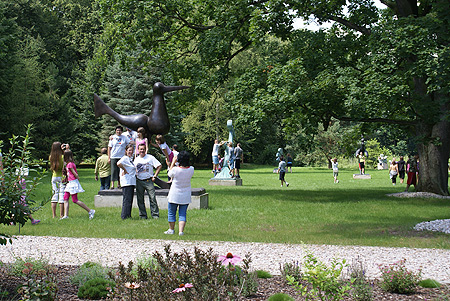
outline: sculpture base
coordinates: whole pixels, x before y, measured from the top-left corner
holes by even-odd
[[[111,189],[109,190],[104,190],[100,191],[94,198],[94,203],[95,207],[122,207],[123,198],[121,189]],[[208,209],[208,194],[204,188],[191,188],[191,204],[189,204],[188,209]],[[168,196],[169,189],[155,189],[156,198],[158,205],[159,209],[164,210],[168,210],[167,194]],[[146,193],[144,196],[144,201],[148,210],[150,208],[149,203],[149,198]],[[138,208],[136,198],[136,193],[135,191],[133,201],[133,208]]]
[[[371,175],[369,174],[353,174],[353,179],[371,179]]]
[[[209,180],[209,185],[214,186],[242,186],[242,180],[241,178],[219,179],[213,178]]]

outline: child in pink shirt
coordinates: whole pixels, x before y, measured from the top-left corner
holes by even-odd
[[[73,203],[77,204],[84,209],[89,213],[89,219],[92,219],[94,217],[95,211],[88,208],[83,202],[78,200],[77,195],[80,192],[84,192],[84,190],[79,182],[79,178],[73,158],[73,154],[71,150],[66,150],[64,153],[64,161],[66,164],[65,169],[66,167],[68,182],[65,189],[64,198],[64,216],[60,219],[67,219],[69,210],[69,198],[71,195]]]

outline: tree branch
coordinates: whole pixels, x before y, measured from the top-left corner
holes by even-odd
[[[341,121],[351,121],[358,122],[379,123],[386,123],[390,124],[407,125],[413,125],[417,124],[417,121],[405,120],[400,120],[385,118],[355,118],[343,116],[331,116]]]
[[[369,35],[371,34],[371,30],[365,27],[361,26],[359,26],[351,22],[340,17],[334,16],[328,16],[328,19],[332,20],[341,24],[347,27],[358,31],[362,33],[362,34]]]

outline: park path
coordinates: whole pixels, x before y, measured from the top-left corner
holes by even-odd
[[[350,263],[358,258],[364,263],[368,277],[373,278],[380,278],[379,265],[391,264],[402,259],[406,259],[406,268],[415,271],[421,269],[423,278],[430,278],[445,283],[450,283],[450,250],[438,249],[422,249],[379,247],[294,244],[262,243],[246,243],[210,241],[189,241],[178,239],[172,240],[136,239],[84,238],[52,237],[47,236],[19,236],[10,244],[0,247],[0,260],[5,263],[12,262],[18,257],[45,258],[52,264],[63,265],[80,265],[87,261],[94,261],[109,266],[116,266],[118,262],[127,263],[142,254],[150,254],[156,251],[163,251],[165,245],[170,244],[173,252],[180,252],[184,249],[192,253],[195,246],[203,250],[211,249],[220,256],[229,253],[243,257],[247,253],[251,254],[252,262],[250,266],[252,270],[264,270],[276,275],[280,274],[280,265],[286,262],[296,261],[301,262],[308,249],[319,259],[328,263],[334,258],[345,259]]]

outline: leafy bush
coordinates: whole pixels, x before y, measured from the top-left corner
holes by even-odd
[[[31,213],[37,210],[50,200],[49,196],[47,200],[40,203],[39,207],[34,208],[30,207],[36,202],[31,199],[36,187],[44,176],[45,172],[38,164],[33,170],[31,152],[33,149],[30,137],[32,126],[28,125],[25,136],[13,136],[9,139],[10,145],[8,152],[4,153],[2,157],[3,165],[3,172],[0,178],[0,223],[5,225],[16,224],[25,225]],[[10,235],[4,233],[0,233],[0,245],[4,245],[8,242],[13,243]],[[28,184],[24,190],[22,186],[25,170],[36,175],[30,178],[25,182]],[[0,148],[2,145],[2,141],[0,141]]]
[[[11,274],[20,277],[29,277],[30,275],[34,275],[40,273],[46,273],[54,269],[49,265],[47,260],[42,258],[36,259],[29,257],[23,258],[25,259],[20,258],[16,258],[15,262],[10,265],[9,270]]]
[[[273,277],[269,272],[262,270],[257,270],[256,272],[257,278],[268,279],[266,278],[271,278]]]
[[[284,263],[282,266],[280,263],[280,270],[283,277],[289,276],[293,277],[293,280],[298,282],[300,281],[302,277],[301,269],[301,265],[298,261],[294,261],[290,263]]]
[[[56,269],[50,266],[44,260],[30,260],[32,259],[25,260],[19,259],[12,265],[15,275],[27,278],[26,282],[18,289],[18,293],[22,296],[21,300],[55,300],[57,292],[56,275]],[[19,267],[23,267],[23,269],[19,271]],[[34,264],[29,261],[32,261],[36,264]]]
[[[441,285],[438,281],[431,279],[424,279],[426,280],[421,280],[418,285],[424,288],[437,288],[441,287]]]
[[[83,286],[86,282],[93,279],[98,278],[108,279],[108,272],[109,270],[101,265],[102,264],[91,262],[86,262],[72,275],[71,275],[69,279],[72,284],[75,284],[79,287]]]
[[[294,301],[294,299],[290,296],[288,294],[282,293],[278,293],[271,296],[266,300],[269,301]]]
[[[381,279],[382,277],[381,287],[385,290],[389,292],[403,294],[411,294],[415,292],[419,283],[421,279],[421,270],[417,274],[407,270],[405,266],[405,258],[393,264],[382,266],[379,267],[381,271]]]
[[[99,299],[106,298],[110,292],[114,289],[115,285],[114,281],[103,278],[94,278],[86,282],[79,288],[78,293],[78,297],[81,299],[91,299],[95,300]]]
[[[359,258],[353,261],[349,268],[349,275],[353,282],[352,296],[354,300],[361,301],[368,301],[373,300],[373,289],[371,285],[366,277],[366,273],[363,262]]]
[[[307,300],[311,299],[330,300],[341,300],[343,297],[348,295],[348,291],[352,288],[349,284],[340,279],[342,271],[345,266],[345,260],[339,262],[335,259],[332,260],[330,269],[312,254],[308,253],[305,257],[303,274],[301,279],[310,285],[304,285],[297,281],[290,275],[286,276],[289,284],[294,286]]]
[[[120,263],[115,280],[117,284],[113,296],[118,299],[131,298],[138,300],[176,300],[180,299],[189,300],[211,300],[234,299],[255,293],[257,288],[256,273],[249,273],[248,268],[251,261],[248,254],[243,261],[242,267],[230,263],[226,267],[218,261],[217,255],[213,254],[212,249],[205,251],[195,248],[192,256],[185,249],[180,253],[172,253],[168,244],[163,254],[155,252],[152,257],[156,260],[156,264],[137,267],[137,275],[134,274],[135,264],[130,261],[127,267]]]

